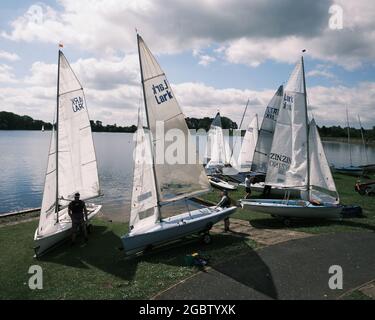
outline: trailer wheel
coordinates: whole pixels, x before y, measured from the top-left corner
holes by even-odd
[[[209,233],[205,233],[202,238],[203,243],[207,245],[211,243],[212,242],[212,238],[210,234]]]

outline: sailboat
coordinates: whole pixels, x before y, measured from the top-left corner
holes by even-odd
[[[246,130],[245,135],[242,142],[240,151],[237,159],[232,157],[233,161],[231,161],[232,166],[240,172],[250,172],[255,149],[257,143],[259,130],[258,125],[258,115],[256,114],[250,123]]]
[[[226,143],[222,127],[221,120],[220,112],[218,112],[215,117],[211,125],[208,135],[206,150],[206,158],[208,162],[206,166],[206,172],[207,172],[210,184],[215,187],[221,189],[229,190],[233,190],[237,189],[237,185],[234,185],[220,178],[226,165],[230,162],[229,158],[229,144]]]
[[[70,236],[72,224],[68,212],[68,205],[74,198],[74,193],[79,192],[83,201],[99,196],[100,192],[96,158],[88,113],[83,89],[62,51],[59,49],[58,58],[57,104],[55,126],[52,131],[48,160],[39,224],[34,236],[36,257],[40,256]],[[92,219],[101,210],[101,205],[87,203],[88,219]]]
[[[236,207],[223,208],[207,207],[190,211],[188,207],[186,212],[169,217],[162,217],[165,206],[184,201],[199,194],[210,191],[210,185],[202,165],[197,163],[168,163],[168,161],[156,161],[156,151],[165,153],[173,142],[169,143],[165,140],[165,145],[161,146],[156,138],[157,125],[163,125],[166,131],[178,129],[188,142],[192,138],[185,121],[184,115],[176,99],[165,74],[140,35],[137,34],[138,49],[142,84],[147,123],[147,132],[146,133],[139,119],[137,128],[135,161],[129,230],[129,233],[121,237],[125,253],[129,255],[141,252],[151,247],[196,233],[201,233],[208,237],[208,232],[213,224],[227,217],[235,211]],[[187,152],[189,143],[186,143],[185,147]],[[196,149],[193,154],[196,158]]]
[[[353,176],[359,176],[363,174],[363,170],[364,169],[359,166],[355,166],[353,165],[352,156],[351,144],[350,129],[349,117],[348,113],[348,109],[346,109],[347,125],[348,144],[349,148],[349,154],[350,164],[349,166],[335,167],[335,172],[336,172]]]
[[[287,196],[282,200],[246,199],[240,200],[241,205],[252,210],[286,218],[291,217],[316,218],[341,218],[342,207],[339,203],[339,199],[335,185],[324,151],[314,119],[309,124],[308,117],[304,65],[303,56],[296,66],[284,90],[283,103],[279,111],[272,145],[268,160],[266,179],[265,183],[271,186],[285,189]],[[290,200],[287,194],[289,188],[296,188],[301,190],[303,200]]]
[[[218,112],[215,117],[212,123],[209,131],[208,136],[206,151],[206,158],[208,161],[206,168],[207,169],[223,168],[229,161],[228,152],[227,148],[228,146],[225,142],[224,135],[222,127],[220,112]]]
[[[271,151],[271,148],[274,136],[275,129],[280,107],[283,99],[283,86],[281,84],[270,101],[265,110],[255,147],[251,164],[251,173],[250,175],[254,177],[251,187],[252,191],[260,192],[264,192],[266,184],[264,182],[268,166],[268,157]],[[277,196],[281,197],[285,195],[285,190],[276,187],[272,187],[269,192],[273,196]],[[291,197],[300,197],[300,191],[292,188],[288,190]],[[245,186],[244,181],[239,185]]]

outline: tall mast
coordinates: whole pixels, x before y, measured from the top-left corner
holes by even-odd
[[[361,120],[359,115],[358,113],[358,117],[361,133],[362,141],[365,153],[366,160],[366,164],[370,163],[368,161],[368,157],[366,145],[364,137],[363,128],[361,122]]]
[[[350,139],[350,126],[349,122],[348,109],[346,108],[347,125],[348,139],[349,150],[350,160],[350,164],[352,167],[352,153]]]
[[[145,88],[144,84],[143,69],[141,56],[140,47],[140,36],[137,32],[137,40],[138,50],[139,60],[141,75],[141,79],[143,94],[144,101],[145,105],[145,109],[147,124],[147,126],[151,133],[150,127],[150,124],[148,111],[147,104]],[[160,204],[160,198],[158,190],[157,182],[157,178],[155,168],[154,150],[152,150],[152,157],[153,157],[152,161],[154,181],[155,181],[156,187],[157,204],[158,210],[158,216],[159,220],[161,219]],[[153,144],[152,142],[151,146],[152,148]]]
[[[304,59],[302,54],[301,60],[302,66],[303,81],[304,89],[305,109],[305,113],[306,133],[306,139],[307,159],[307,191],[311,190],[310,189],[310,156],[309,137],[309,124],[308,119],[307,100],[306,82],[305,78]]]
[[[58,167],[59,169],[58,160],[58,154],[59,146],[58,142],[59,134],[59,96],[60,76],[60,57],[62,54],[62,52],[59,48],[58,55],[58,66],[57,87],[57,101],[56,106],[57,104],[56,121],[56,151],[55,149],[56,157],[56,192],[55,207],[55,211],[57,215],[56,222],[59,222],[59,187],[58,189],[59,185],[58,183],[59,179],[59,172]]]

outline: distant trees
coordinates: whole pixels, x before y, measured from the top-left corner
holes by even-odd
[[[45,130],[52,130],[52,124],[39,120],[35,120],[28,116],[24,115],[25,116],[20,116],[10,112],[0,111],[0,130],[41,130],[43,125]]]
[[[117,124],[112,125],[108,125],[104,126],[103,125],[101,121],[95,121],[91,120],[90,122],[91,126],[93,132],[123,132],[134,133],[137,129],[138,128],[134,125],[126,127],[117,126]]]
[[[194,129],[196,130],[203,129],[207,131],[210,129],[211,124],[213,120],[213,118],[205,117],[200,119],[196,118],[189,118],[189,117],[185,119],[189,129]],[[237,124],[230,119],[226,117],[221,117],[221,120],[223,129],[236,129],[238,128]]]
[[[320,128],[318,127],[319,132],[322,137],[343,138],[347,138],[348,134],[347,127],[342,128],[341,126],[335,126],[329,127],[323,126]],[[362,128],[363,130],[364,137],[366,141],[371,141],[375,140],[375,127],[372,128],[367,130]],[[350,134],[351,138],[357,139],[361,139],[361,129],[351,128],[350,129]]]
[[[27,115],[21,116],[10,112],[0,111],[0,130],[41,130],[43,125],[45,130],[52,130],[52,124],[39,120],[35,120]],[[117,126],[117,124],[103,126],[102,121],[97,120],[95,121],[91,120],[90,123],[93,132],[124,132],[133,133],[138,129],[135,125],[127,126]],[[329,127],[323,126],[318,129],[322,137],[343,138],[347,138],[347,128],[343,128],[340,126],[335,126]],[[193,129],[197,130],[202,129],[209,131],[213,118],[206,117],[202,118],[188,118],[185,119],[189,129]],[[238,129],[237,123],[226,117],[222,117],[221,120],[223,129]],[[370,129],[364,130],[364,136],[366,141],[375,141],[375,126]],[[351,137],[359,139],[361,138],[361,129],[350,128]]]

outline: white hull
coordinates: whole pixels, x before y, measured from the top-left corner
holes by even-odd
[[[206,208],[195,210],[164,219],[150,228],[142,230],[138,230],[135,234],[131,232],[121,238],[125,252],[125,254],[130,255],[142,251],[151,246],[155,246],[167,242],[182,238],[192,234],[208,231],[214,224],[224,219],[236,211],[236,207],[214,209],[216,207],[206,207]]]
[[[213,179],[209,179],[209,181],[211,184],[211,185],[220,189],[232,190],[236,190],[237,188],[237,186],[231,184],[223,180],[219,179],[217,180],[219,181],[214,181]]]
[[[42,255],[54,247],[58,244],[70,237],[72,225],[71,220],[67,212],[67,207],[59,212],[59,223],[56,223],[47,234],[42,236],[38,235],[38,228],[35,232],[34,239],[35,246],[34,247],[35,252],[35,256],[38,257]],[[102,206],[101,205],[87,204],[88,214],[88,219],[90,220],[98,214]]]
[[[307,218],[341,218],[342,206],[338,205],[325,204],[323,205],[312,205],[309,201],[299,200],[288,200],[290,201],[283,200],[243,199],[240,202],[242,207],[254,211],[273,215],[274,216],[286,217]]]
[[[297,189],[290,189],[276,188],[272,187],[271,190],[270,195],[277,196],[285,197],[289,191],[289,196],[295,198],[300,198],[301,196],[301,190]],[[263,182],[258,182],[260,183],[251,184],[251,190],[254,191],[258,192],[262,192],[264,191],[265,183]],[[241,183],[240,185],[244,187],[245,187],[245,183]]]

